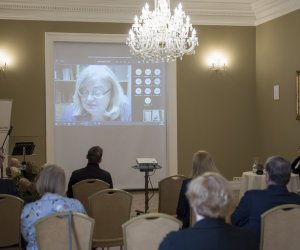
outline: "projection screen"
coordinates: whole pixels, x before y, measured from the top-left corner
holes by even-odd
[[[125,189],[143,189],[145,184],[144,173],[132,168],[136,163],[136,158],[155,158],[162,168],[150,173],[152,186],[157,189],[159,180],[177,172],[176,70],[176,63],[148,63],[139,58],[133,57],[125,43],[126,36],[120,35],[57,33],[45,33],[46,68],[46,142],[47,162],[55,163],[65,168],[67,181],[73,171],[83,167],[87,164],[86,156],[88,149],[93,146],[98,145],[102,147],[104,152],[100,167],[110,172],[115,187]],[[104,83],[99,84],[99,78]],[[93,83],[98,80],[97,85]]]

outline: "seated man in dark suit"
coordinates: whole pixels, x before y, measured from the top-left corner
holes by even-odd
[[[167,235],[160,245],[159,250],[206,250],[210,249],[217,250],[259,250],[258,238],[253,232],[235,227],[226,223],[225,218],[231,205],[232,199],[229,183],[218,173],[207,172],[191,181],[186,194],[191,207],[196,215],[196,221],[197,221],[193,227],[173,232]]]
[[[15,180],[11,179],[0,179],[0,194],[7,194],[16,196],[20,198],[20,194],[16,184]]]
[[[72,186],[78,182],[87,179],[98,179],[107,182],[110,186],[110,188],[114,188],[113,187],[112,179],[110,173],[102,169],[101,169],[99,165],[102,159],[103,151],[101,147],[99,146],[95,146],[91,148],[90,148],[86,157],[88,159],[88,163],[86,167],[73,171],[68,184],[67,196],[73,199],[73,195]]]
[[[255,232],[260,237],[261,214],[274,207],[279,205],[286,204],[300,204],[300,196],[294,193],[288,191],[287,186],[290,179],[291,173],[291,166],[289,162],[282,157],[278,156],[273,156],[268,158],[265,164],[266,174],[265,173],[266,180],[268,187],[263,190],[251,190],[246,192],[242,198],[239,204],[234,212],[231,216],[231,220],[232,224],[237,226],[251,230]]]

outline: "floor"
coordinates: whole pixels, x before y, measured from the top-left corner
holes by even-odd
[[[136,215],[136,210],[143,211],[145,211],[145,192],[143,191],[133,191],[129,192],[133,195],[132,209],[131,213],[131,217],[137,216]],[[149,203],[148,204],[149,208],[148,212],[157,212],[158,210],[158,191],[149,191],[149,196],[148,194],[149,199]]]

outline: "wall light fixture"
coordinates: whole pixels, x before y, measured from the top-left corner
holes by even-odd
[[[0,72],[3,71],[7,70],[7,64],[8,63],[4,62],[0,64]]]
[[[2,51],[0,51],[0,72],[7,70],[8,58],[6,54]]]
[[[209,65],[211,70],[217,72],[224,71],[226,70],[227,62],[226,58],[222,55],[218,53],[214,53],[216,54],[211,55],[209,59]]]

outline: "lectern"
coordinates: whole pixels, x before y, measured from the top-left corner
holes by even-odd
[[[32,155],[35,147],[35,144],[32,142],[17,142],[14,147],[13,150],[12,155],[23,155],[22,167],[26,167],[26,158],[25,160],[26,155]]]
[[[137,158],[136,161],[137,165],[133,166],[134,169],[137,169],[141,171],[139,172],[144,172],[145,174],[144,179],[145,177],[145,206],[144,213],[147,213],[149,208],[149,187],[148,189],[149,183],[149,172],[153,171],[157,169],[160,169],[161,167],[154,158]]]

